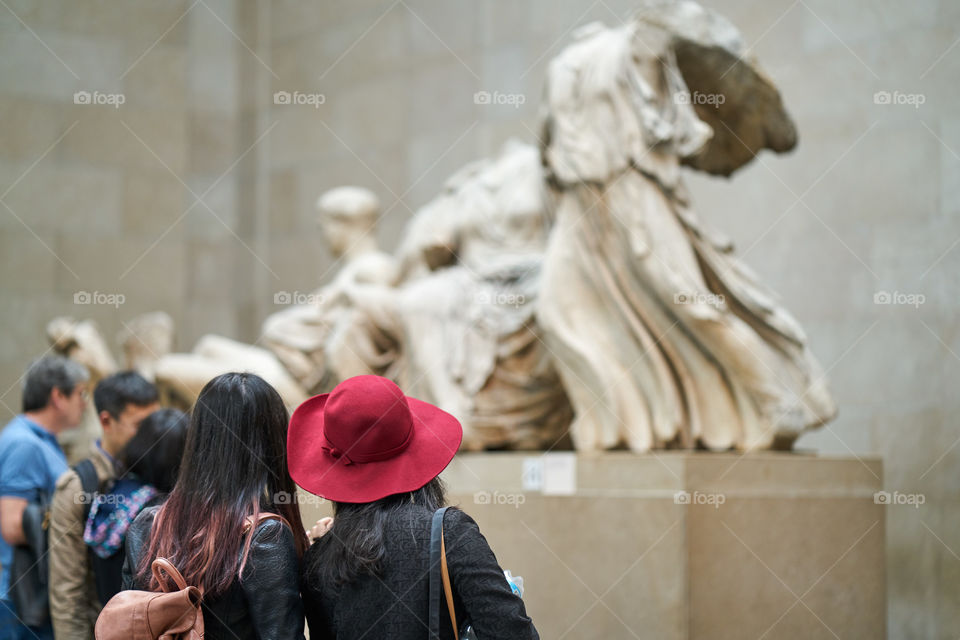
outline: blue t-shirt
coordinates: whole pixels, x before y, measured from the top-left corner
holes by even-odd
[[[68,469],[66,458],[55,436],[24,416],[19,414],[0,433],[0,497],[13,497],[24,498],[31,502],[38,500],[43,492],[51,499],[55,488],[56,482],[60,475]],[[13,548],[0,535],[0,599],[7,600],[10,579],[9,570],[13,554]]]

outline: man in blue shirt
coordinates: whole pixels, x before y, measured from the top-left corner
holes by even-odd
[[[48,356],[35,361],[25,374],[23,384],[23,413],[15,417],[0,433],[0,640],[20,640],[24,638],[53,639],[50,623],[40,628],[26,627],[18,618],[10,596],[10,567],[13,557],[13,546],[27,543],[21,522],[27,503],[37,501],[41,495],[52,496],[58,477],[68,468],[65,456],[57,441],[57,435],[80,424],[86,404],[88,373],[82,365],[60,356]]]

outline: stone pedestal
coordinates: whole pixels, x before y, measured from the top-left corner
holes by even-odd
[[[636,638],[664,640],[750,640],[883,639],[886,634],[884,550],[884,506],[874,502],[873,494],[882,488],[882,463],[876,458],[828,458],[798,453],[727,454],[680,452],[635,455],[623,451],[593,455],[501,453],[459,454],[444,474],[451,501],[475,517],[503,567],[525,578],[526,605],[543,638],[553,640]]]

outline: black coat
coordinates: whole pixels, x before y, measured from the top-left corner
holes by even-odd
[[[299,566],[293,535],[290,529],[277,520],[262,521],[254,533],[242,581],[237,581],[220,597],[203,600],[203,608],[206,640],[303,640],[304,614],[298,586]],[[139,582],[133,576],[149,538],[158,507],[143,510],[131,525],[127,533],[123,571],[123,589],[147,589],[147,585]]]
[[[330,574],[322,570],[330,551],[337,544],[336,528],[311,546],[304,558],[302,590],[311,640],[422,640],[430,634],[428,624],[431,510],[410,504],[388,522],[385,536],[386,555],[380,577],[366,574],[345,585],[337,585]],[[522,599],[513,594],[493,553],[474,520],[458,509],[450,509],[446,514],[444,538],[458,624],[469,618],[480,640],[539,640],[539,636],[526,612]],[[441,607],[440,639],[451,640],[454,636],[444,600]]]

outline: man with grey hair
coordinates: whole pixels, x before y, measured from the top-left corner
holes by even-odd
[[[48,620],[45,625],[27,627],[20,619],[11,599],[10,567],[13,559],[13,547],[27,543],[23,527],[23,515],[28,504],[52,497],[57,479],[68,469],[66,457],[57,440],[59,434],[80,424],[86,406],[88,373],[82,365],[60,356],[46,356],[35,361],[24,376],[22,402],[23,413],[14,417],[0,433],[0,640],[27,638],[53,639],[52,628]]]

